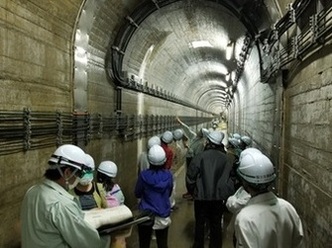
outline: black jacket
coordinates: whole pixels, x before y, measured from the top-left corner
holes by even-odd
[[[188,167],[186,177],[186,185],[188,192],[192,194],[195,200],[227,200],[228,197],[234,193],[234,186],[233,182],[230,178],[230,173],[232,168],[232,164],[228,160],[226,154],[222,152],[216,148],[209,148],[194,158]]]

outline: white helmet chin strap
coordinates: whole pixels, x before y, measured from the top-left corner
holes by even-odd
[[[65,174],[64,176],[62,169],[61,171],[61,167],[60,164],[56,164],[56,167],[59,172],[61,176],[65,181],[66,185],[66,187],[67,191],[70,187],[70,185],[68,181],[69,180],[75,175],[78,170],[76,167],[75,169],[68,178],[65,178]],[[76,183],[77,185],[76,181],[78,181],[78,178],[75,182],[74,184]]]

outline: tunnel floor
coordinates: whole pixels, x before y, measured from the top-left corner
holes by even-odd
[[[193,201],[187,200],[182,198],[182,194],[186,192],[185,187],[185,171],[184,166],[181,166],[175,174],[176,178],[176,203],[177,209],[173,211],[171,215],[172,223],[169,230],[168,243],[168,248],[189,248],[193,245],[194,231],[194,218],[193,205],[194,207]],[[227,231],[227,226],[231,218],[231,214],[227,212],[224,216],[223,227],[223,248],[232,248],[232,234]],[[127,248],[139,248],[137,229],[136,225],[132,230],[131,236],[127,238],[126,243]],[[157,248],[156,240],[152,240],[150,248]],[[205,247],[208,247],[209,241],[207,235],[206,237]]]

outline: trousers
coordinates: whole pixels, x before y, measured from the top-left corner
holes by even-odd
[[[221,201],[211,201],[195,200],[194,203],[195,227],[195,235],[193,248],[204,248],[205,227],[207,223],[210,229],[210,239],[209,248],[222,248],[222,228],[221,223],[223,214],[225,210],[225,206],[224,201],[220,200]]]
[[[153,228],[152,230],[153,222],[151,225],[147,225],[143,224],[144,225],[138,225],[139,244],[139,248],[148,248],[151,246],[150,245],[152,234]],[[167,228],[155,230],[157,245],[158,248],[168,248],[168,231],[169,227],[165,227]]]

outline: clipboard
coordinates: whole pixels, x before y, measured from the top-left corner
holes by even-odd
[[[121,224],[122,223],[115,225],[106,225],[99,228],[96,230],[98,231],[100,235],[107,235],[117,231],[122,230],[127,228],[131,228],[133,226],[144,222],[150,220],[150,217],[148,216],[143,216]]]

